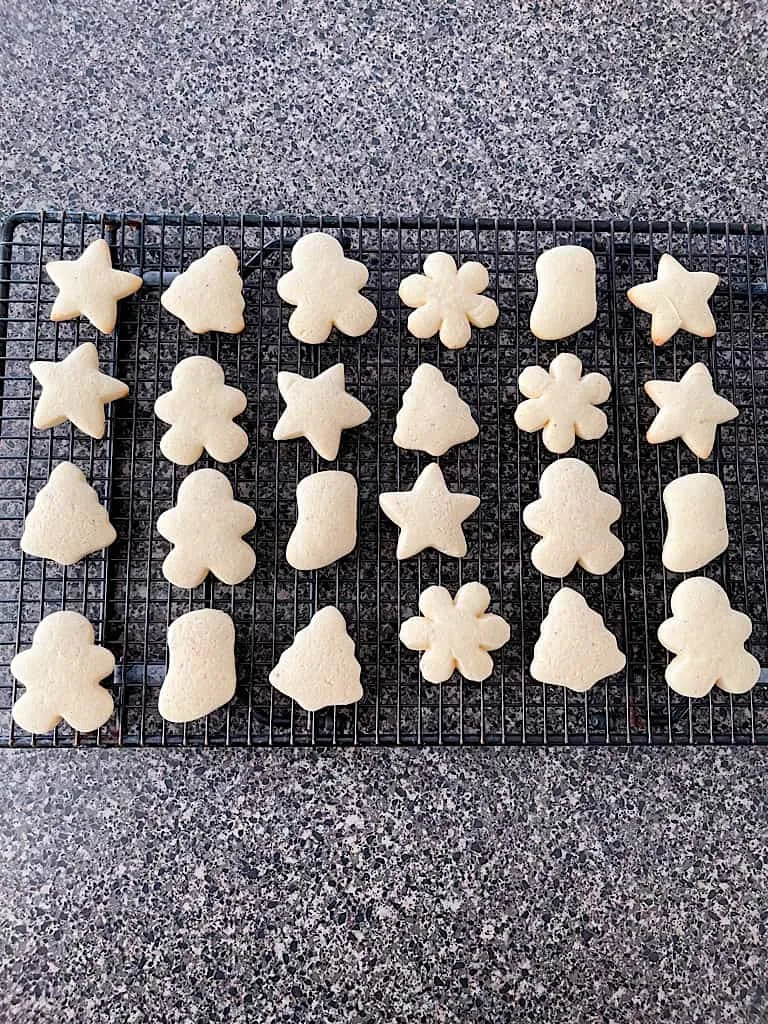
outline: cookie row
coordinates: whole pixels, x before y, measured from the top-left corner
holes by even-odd
[[[295,309],[288,322],[289,332],[300,341],[313,345],[326,341],[334,328],[350,337],[365,335],[378,318],[374,303],[359,293],[369,280],[365,264],[345,256],[342,245],[331,235],[316,231],[298,238],[291,250],[292,269],[278,278],[277,294]],[[496,301],[482,294],[490,283],[487,269],[475,260],[457,266],[451,254],[436,251],[425,258],[422,274],[411,274],[399,283],[399,297],[413,311],[408,318],[408,331],[417,338],[429,338],[437,334],[448,349],[460,349],[469,343],[472,326],[484,328],[494,325],[500,315]],[[161,304],[196,334],[214,331],[237,334],[244,330],[244,302],[236,252],[221,244],[192,262],[161,295]],[[529,321],[532,334],[544,340],[560,340],[593,323],[597,313],[595,256],[582,246],[564,245],[543,252],[536,261],[538,291]],[[51,320],[60,321],[85,316],[100,332],[113,332],[117,317],[117,302],[142,288],[142,277],[112,268],[109,246],[104,239],[96,239],[77,260],[49,262],[44,268],[59,290],[51,312]],[[713,337],[717,329],[708,302],[720,279],[712,272],[688,271],[670,254],[661,255],[656,280],[631,287],[626,295],[631,303],[651,315],[651,339],[657,346],[665,343],[681,328],[703,337]]]

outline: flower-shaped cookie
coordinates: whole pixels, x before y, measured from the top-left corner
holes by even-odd
[[[496,323],[499,313],[498,305],[491,299],[481,294],[488,287],[489,279],[488,271],[481,263],[474,261],[466,262],[458,269],[452,256],[444,252],[429,254],[423,265],[424,274],[413,274],[404,279],[399,286],[399,295],[404,304],[415,309],[408,317],[408,329],[416,338],[428,338],[439,332],[441,343],[450,349],[464,348],[471,338],[471,326],[486,328]]]
[[[242,582],[253,570],[257,561],[253,549],[241,537],[255,526],[256,515],[251,507],[234,499],[231,484],[223,474],[213,469],[200,469],[190,474],[179,487],[176,505],[161,514],[157,522],[158,532],[175,546],[164,560],[162,571],[168,581],[178,587],[193,588],[201,584],[209,572],[229,586]]]
[[[719,276],[713,273],[700,271],[690,272],[669,254],[665,253],[660,257],[656,280],[636,285],[628,290],[627,298],[636,307],[652,315],[651,328],[651,341],[658,346],[663,345],[681,328],[695,335],[706,338],[714,336],[716,332],[716,324],[708,303],[720,280]]]
[[[93,628],[86,618],[74,611],[62,611],[48,614],[36,628],[31,647],[16,655],[10,664],[10,672],[27,690],[14,704],[12,715],[18,725],[29,732],[44,733],[56,727],[64,719],[74,730],[88,732],[99,728],[112,716],[113,700],[110,693],[98,683],[111,674],[115,663],[113,655],[106,649],[95,644]]]
[[[402,623],[399,640],[409,649],[424,652],[420,659],[420,671],[425,680],[432,683],[446,682],[456,669],[466,678],[473,681],[483,681],[493,672],[493,661],[488,652],[501,648],[510,638],[510,628],[506,621],[498,615],[485,613],[491,599],[488,589],[477,581],[461,586],[453,600],[447,588],[431,585],[419,597],[419,606],[422,616],[415,616]]]
[[[542,473],[539,484],[541,497],[524,508],[523,521],[529,529],[543,538],[532,549],[531,557],[534,565],[544,576],[561,577],[568,575],[577,563],[589,572],[601,575],[607,573],[624,555],[623,543],[610,531],[610,526],[621,516],[621,504],[615,497],[601,490],[595,472],[585,463],[575,458],[564,458],[550,465]]]
[[[225,384],[224,371],[216,361],[204,356],[192,356],[180,361],[173,370],[171,378],[171,390],[157,397],[154,408],[155,416],[172,427],[161,437],[160,448],[166,458],[179,465],[189,465],[195,462],[205,450],[217,461],[226,463],[237,459],[247,448],[248,436],[242,428],[233,422],[233,418],[243,412],[247,403],[246,396],[238,389]]]
[[[708,458],[712,452],[718,425],[738,417],[739,409],[724,397],[714,391],[712,377],[706,365],[700,362],[692,365],[679,381],[657,380],[647,381],[644,386],[646,392],[659,409],[646,434],[648,443],[657,444],[680,437],[691,451],[700,458]]]
[[[582,377],[582,363],[573,353],[561,353],[551,363],[548,371],[539,366],[531,366],[524,369],[518,380],[520,392],[528,398],[517,407],[514,416],[517,426],[528,433],[543,429],[542,440],[547,449],[559,455],[574,447],[576,436],[586,440],[593,440],[602,437],[608,428],[606,414],[595,406],[608,400],[611,390],[610,383],[604,375],[594,372]]]
[[[109,334],[114,330],[117,318],[117,301],[134,293],[142,286],[142,278],[127,272],[113,269],[109,244],[102,238],[92,241],[77,260],[61,260],[49,262],[45,267],[46,272],[59,290],[51,312],[51,320],[57,322],[84,316],[102,333]]]
[[[675,655],[666,668],[665,677],[668,684],[674,691],[688,697],[704,697],[715,685],[728,693],[743,694],[754,686],[760,676],[760,665],[756,658],[745,650],[744,644],[753,631],[749,616],[732,609],[726,592],[713,580],[703,577],[692,577],[679,584],[671,598],[672,617],[664,621],[657,630],[660,643]]]
[[[353,337],[361,336],[373,326],[377,315],[375,305],[359,293],[368,281],[368,270],[362,263],[345,257],[341,244],[333,237],[321,231],[302,236],[293,246],[291,257],[293,269],[279,278],[277,285],[278,294],[286,302],[297,307],[288,322],[289,332],[299,340],[309,344],[317,344],[326,341],[334,326],[344,334]]]

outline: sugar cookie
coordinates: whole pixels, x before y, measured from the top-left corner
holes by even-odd
[[[540,477],[540,499],[528,505],[523,511],[523,521],[530,530],[543,538],[533,548],[531,555],[534,566],[545,576],[563,577],[569,574],[577,563],[588,572],[601,575],[607,573],[624,555],[623,543],[610,531],[610,526],[621,516],[621,504],[616,498],[601,490],[596,475],[586,463],[574,458],[563,458],[547,467]]]
[[[342,430],[360,425],[370,419],[370,412],[364,404],[346,391],[344,366],[339,362],[314,378],[305,378],[298,374],[284,371],[277,374],[278,390],[287,406],[274,429],[273,436],[274,440],[289,440],[304,436],[321,457],[329,461],[337,458]]]
[[[658,638],[662,645],[675,655],[666,668],[665,677],[670,688],[684,697],[704,697],[715,685],[728,693],[738,694],[746,692],[754,686],[760,676],[760,663],[743,648],[752,631],[752,623],[748,616],[732,609],[726,592],[712,579],[695,576],[680,583],[673,592],[671,600],[672,617],[664,621],[658,629]]]
[[[600,439],[607,431],[607,418],[604,412],[595,407],[607,400],[611,392],[610,381],[602,374],[594,372],[582,377],[582,362],[573,353],[561,353],[552,360],[548,371],[539,366],[528,366],[520,375],[518,383],[520,392],[529,399],[519,404],[513,415],[517,426],[528,433],[542,430],[542,441],[548,450],[561,455],[573,447],[577,436],[586,440]]]
[[[242,428],[233,422],[233,418],[243,412],[247,403],[246,397],[240,389],[225,384],[224,371],[218,363],[206,356],[193,356],[181,360],[172,371],[171,390],[158,396],[154,406],[155,416],[172,427],[161,438],[160,447],[164,457],[177,464],[190,465],[200,458],[205,449],[214,460],[224,463],[233,461],[241,456],[248,446],[248,436]]]
[[[595,259],[591,251],[579,245],[561,245],[543,252],[536,261],[537,293],[530,319],[530,329],[535,336],[543,340],[559,340],[574,334],[594,321],[597,315]]]
[[[70,462],[62,462],[53,469],[48,481],[38,493],[31,510],[26,518],[20,544],[21,550],[28,554],[53,560],[63,565],[72,565],[88,555],[111,545],[118,535],[109,520],[108,512],[100,503],[98,495],[88,482],[81,470]]]
[[[625,667],[627,657],[619,650],[615,636],[606,628],[602,615],[589,608],[584,596],[565,586],[551,600],[548,612],[540,627],[540,635],[534,646],[534,654],[530,669],[531,676],[540,682],[557,684],[578,692],[585,692],[601,679],[619,672]]]
[[[736,418],[739,414],[737,407],[725,398],[714,391],[711,374],[705,364],[700,362],[692,365],[678,382],[674,381],[652,380],[645,383],[644,390],[660,409],[646,434],[648,442],[654,444],[680,438],[696,456],[702,459],[710,457],[713,449],[718,425]]]
[[[402,448],[425,451],[435,457],[442,455],[453,446],[472,439],[479,433],[479,428],[471,413],[469,405],[461,399],[456,388],[446,381],[439,368],[422,362],[414,371],[410,385],[403,394],[402,405],[396,416],[396,428],[393,438],[394,443]]]
[[[296,570],[312,570],[322,568],[341,558],[353,550],[357,541],[357,481],[347,472],[330,470],[318,472],[304,477],[298,484],[296,489],[297,521],[287,544],[286,560]]]
[[[409,649],[424,652],[420,659],[420,672],[425,680],[432,683],[441,683],[449,680],[456,668],[464,678],[474,681],[482,681],[492,674],[494,664],[489,652],[501,648],[510,638],[510,628],[506,621],[498,615],[485,613],[491,600],[488,589],[477,581],[463,585],[452,600],[449,590],[440,586],[430,586],[419,597],[419,608],[423,615],[407,619],[401,626],[400,640]]]
[[[720,280],[718,275],[708,272],[690,272],[669,254],[665,253],[660,257],[656,280],[636,285],[627,291],[627,299],[639,309],[652,315],[651,328],[651,339],[656,346],[663,345],[681,328],[695,335],[706,338],[714,336],[716,332],[716,325],[708,303]]]
[[[662,561],[666,568],[674,572],[692,572],[702,567],[727,549],[729,540],[726,517],[725,493],[722,484],[716,475],[708,473],[692,473],[677,478],[664,487],[663,500],[668,519],[668,527],[662,554]]]
[[[376,309],[372,302],[358,293],[368,281],[368,272],[363,263],[345,257],[341,244],[333,236],[320,232],[304,235],[293,246],[291,257],[293,269],[279,278],[277,285],[278,294],[285,302],[297,307],[290,317],[288,325],[290,333],[301,342],[316,344],[326,341],[334,326],[342,333],[351,337],[361,336],[373,326],[377,316]]]
[[[235,334],[242,332],[246,326],[243,316],[245,301],[242,294],[243,282],[238,271],[238,259],[236,254],[228,245],[219,245],[209,250],[204,256],[193,261],[187,269],[173,280],[167,290],[161,294],[160,300],[163,307],[183,322],[192,333],[199,334],[214,331]]]
[[[176,505],[161,514],[157,522],[158,532],[174,546],[163,562],[162,572],[168,581],[178,587],[193,588],[199,585],[210,572],[224,583],[231,586],[241,582],[253,572],[256,562],[255,551],[241,538],[256,524],[256,515],[251,507],[234,499],[231,484],[223,474],[213,469],[200,469],[190,474],[179,487]]]
[[[360,681],[361,667],[355,656],[355,645],[348,633],[344,617],[334,606],[327,606],[314,614],[308,626],[298,631],[291,646],[284,651],[269,676],[270,683],[280,692],[293,699],[305,710],[311,712],[330,706],[354,704],[361,699],[363,692]]]
[[[474,261],[465,262],[458,269],[452,256],[444,252],[435,252],[426,257],[423,267],[423,274],[413,274],[404,279],[399,286],[399,295],[404,304],[415,309],[408,317],[408,331],[417,338],[429,338],[439,332],[440,340],[448,349],[464,348],[471,338],[471,326],[486,328],[496,323],[499,313],[498,305],[491,299],[481,294],[487,289],[489,281],[488,271],[481,263]]]
[[[408,558],[429,547],[453,557],[462,558],[466,555],[467,545],[461,523],[479,507],[480,499],[472,495],[450,492],[446,486],[442,471],[437,463],[430,463],[420,474],[411,490],[400,492],[385,492],[380,495],[379,502],[383,511],[401,530],[397,548],[397,559]]]
[[[27,690],[13,705],[12,717],[21,728],[31,733],[47,733],[63,721],[79,732],[90,732],[103,726],[113,714],[113,696],[98,683],[112,673],[115,663],[113,655],[106,649],[95,644],[94,630],[88,620],[75,611],[59,611],[47,615],[36,628],[31,647],[17,654],[11,662],[10,672]]]
[[[158,696],[158,711],[163,718],[172,723],[185,723],[205,716],[229,702],[234,695],[236,686],[235,631],[231,617],[223,611],[207,608],[182,614],[168,628],[167,639],[169,655],[167,672]]]
[[[102,333],[109,334],[114,330],[117,319],[117,301],[134,293],[142,287],[142,278],[127,272],[113,269],[109,244],[102,238],[92,241],[79,258],[71,261],[63,260],[49,262],[45,267],[46,272],[59,290],[51,312],[51,320],[57,322],[84,316]]]
[[[56,426],[68,420],[83,432],[96,439],[101,439],[105,432],[105,405],[128,394],[129,389],[124,383],[99,371],[98,350],[93,343],[87,342],[78,346],[61,361],[33,361],[30,365],[30,371],[41,385],[41,393],[35,408],[33,424],[38,429],[45,429]]]

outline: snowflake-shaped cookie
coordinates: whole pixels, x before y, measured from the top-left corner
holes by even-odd
[[[226,385],[224,371],[216,361],[204,356],[191,356],[176,364],[171,376],[171,390],[157,397],[154,409],[156,417],[172,426],[161,438],[160,447],[165,458],[179,465],[189,465],[195,462],[205,450],[218,462],[230,462],[242,455],[248,444],[248,434],[232,419],[244,411],[247,401],[243,392],[236,388]]]
[[[542,439],[546,449],[561,455],[574,447],[576,436],[586,440],[602,438],[608,428],[606,414],[595,406],[608,400],[611,390],[609,380],[602,374],[594,372],[582,377],[582,362],[573,353],[561,353],[551,363],[548,371],[540,366],[531,366],[524,369],[518,380],[520,392],[528,398],[518,406],[514,415],[517,426],[528,433],[542,430]]]
[[[674,691],[688,697],[704,697],[715,685],[728,693],[744,694],[754,686],[760,674],[760,665],[756,658],[745,650],[744,643],[752,633],[752,623],[748,616],[731,608],[727,593],[715,581],[705,577],[692,577],[678,585],[671,597],[672,617],[664,621],[658,629],[658,638],[662,645],[675,655],[666,668],[665,677],[668,684]]]
[[[510,638],[510,628],[506,621],[498,615],[485,613],[491,599],[488,589],[477,581],[461,586],[453,600],[447,588],[431,585],[419,597],[419,606],[422,616],[414,616],[403,623],[400,632],[400,640],[409,649],[424,652],[420,659],[420,671],[425,680],[432,683],[446,682],[456,669],[466,678],[473,681],[483,681],[493,672],[493,661],[488,652],[501,648]]]
[[[543,538],[532,548],[531,557],[534,565],[543,575],[562,578],[569,574],[577,563],[589,572],[601,575],[607,573],[624,555],[623,543],[610,531],[610,526],[621,516],[621,504],[615,497],[601,490],[595,472],[585,463],[575,458],[564,458],[546,467],[540,478],[540,499],[531,503],[523,511],[523,521],[529,529]]]
[[[326,341],[334,326],[345,335],[358,338],[374,325],[377,314],[374,304],[359,293],[368,281],[368,270],[362,263],[345,257],[341,244],[333,237],[321,231],[302,236],[293,246],[291,257],[293,269],[279,278],[277,285],[278,294],[286,302],[297,307],[288,322],[289,332],[299,340],[309,344],[317,344]]]
[[[488,287],[489,277],[487,269],[480,262],[468,261],[458,268],[452,256],[444,252],[429,254],[423,265],[423,274],[411,274],[400,283],[399,295],[404,304],[415,309],[408,317],[408,329],[416,338],[428,338],[439,332],[441,343],[450,349],[464,348],[471,338],[471,326],[486,328],[496,323],[499,313],[498,305],[491,299],[481,294]]]

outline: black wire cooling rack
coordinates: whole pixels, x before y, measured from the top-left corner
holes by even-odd
[[[2,360],[0,439],[0,746],[159,745],[767,743],[768,675],[747,695],[688,700],[669,691],[663,679],[666,655],[655,637],[679,578],[661,567],[663,485],[699,464],[683,444],[647,445],[643,436],[656,410],[641,389],[654,376],[677,378],[696,359],[709,364],[718,390],[738,404],[740,418],[721,427],[712,465],[725,485],[732,543],[720,560],[706,569],[754,621],[751,651],[768,666],[767,502],[761,485],[768,480],[768,239],[765,228],[749,225],[354,217],[114,215],[19,213],[5,224],[0,251],[0,340]],[[529,560],[535,538],[522,526],[522,509],[537,496],[538,477],[553,456],[514,426],[518,374],[527,364],[548,363],[561,348],[577,352],[587,370],[601,370],[613,383],[608,432],[599,442],[579,442],[573,454],[589,462],[624,506],[618,529],[627,555],[605,578],[576,572],[569,580],[603,616],[628,657],[626,671],[581,696],[531,680],[528,669],[540,623],[558,582],[540,577]],[[252,442],[240,461],[223,467],[240,499],[256,507],[256,574],[235,588],[210,580],[192,592],[171,588],[160,573],[167,546],[154,529],[186,472],[163,459],[153,405],[179,359],[199,352],[215,357],[250,400],[241,421]],[[283,554],[295,517],[296,480],[322,466],[306,441],[275,443],[270,435],[280,412],[276,379],[279,369],[315,374],[341,359],[349,386],[374,412],[368,424],[345,434],[337,463],[359,480],[359,543],[352,554],[324,570],[297,574]],[[378,510],[379,492],[410,487],[428,457],[392,445],[395,415],[414,368],[424,359],[437,364],[471,406],[481,434],[439,459],[450,488],[481,495],[480,510],[464,524],[470,550],[462,562],[430,552],[398,564],[395,558],[397,530]],[[63,725],[52,734],[33,738],[14,726],[9,713],[17,691],[7,666],[46,613],[63,607],[83,612],[116,658],[114,718],[96,734],[77,735]],[[398,644],[399,623],[416,612],[419,593],[431,583],[454,588],[475,578],[489,586],[493,606],[511,625],[511,641],[494,656],[495,672],[483,685],[457,680],[437,688],[420,680],[416,654]],[[291,338],[275,281],[290,265],[290,247],[305,230],[331,231],[371,272],[366,292],[380,311],[375,327],[359,341],[334,334],[327,345],[303,346]],[[229,611],[236,624],[239,684],[230,706],[186,727],[169,726],[157,713],[157,694],[165,673],[167,624],[188,609],[212,606]],[[501,313],[497,328],[476,332],[465,350],[453,352],[409,336],[397,284],[437,248],[486,264]],[[344,613],[362,665],[364,698],[357,706],[308,715],[268,685],[269,670],[315,610],[331,602]],[[20,553],[23,519],[54,465],[64,458],[78,463],[106,502],[119,539],[109,549],[67,569]],[[88,338],[97,343],[104,370],[129,383],[130,397],[110,406],[106,439],[95,443],[66,424],[45,432],[31,427],[36,389],[28,367],[30,360],[59,358]],[[240,336],[193,336],[159,304],[161,287],[210,247],[224,242],[239,252],[245,285],[247,329]],[[41,269],[51,259],[74,258],[100,234],[112,245],[114,265],[144,275],[144,288],[120,304],[119,324],[112,337],[101,336],[86,322],[50,323],[55,288]],[[535,291],[534,262],[542,249],[568,242],[588,246],[597,262],[599,314],[595,324],[560,345],[536,341],[527,326]],[[627,304],[626,288],[654,276],[658,254],[669,251],[691,269],[714,270],[723,279],[712,301],[719,333],[709,341],[682,334],[660,350],[650,344],[648,318]]]

